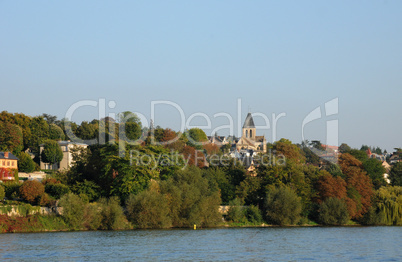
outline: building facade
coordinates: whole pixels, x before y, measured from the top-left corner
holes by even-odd
[[[63,153],[63,158],[61,162],[53,165],[51,164],[42,162],[42,159],[40,162],[40,168],[44,170],[60,170],[58,171],[69,169],[71,166],[73,162],[72,151],[74,148],[81,148],[83,149],[88,147],[88,144],[76,143],[69,141],[58,141],[58,143]],[[40,144],[40,152],[41,154],[44,148],[44,144]]]

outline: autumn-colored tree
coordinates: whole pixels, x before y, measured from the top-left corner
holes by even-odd
[[[6,122],[0,122],[0,151],[10,151],[15,153],[19,153],[23,148],[23,136],[21,128],[17,125]]]
[[[292,160],[292,161],[304,163],[305,162],[305,158],[300,149],[300,148],[295,145],[289,140],[283,138],[278,141],[274,143],[273,147],[276,152],[276,155],[281,155],[281,154],[285,156],[286,160]]]
[[[40,197],[44,194],[45,190],[45,188],[43,184],[35,180],[28,180],[23,183],[20,188],[19,191],[20,196],[26,201],[33,204],[37,203],[40,199]]]
[[[208,144],[203,145],[203,148],[207,155],[211,155],[216,154],[220,151],[218,146],[217,145],[212,143],[208,143]]]
[[[188,165],[195,165],[201,168],[205,166],[205,157],[203,153],[197,150],[193,147],[186,145],[185,145],[182,153],[186,160],[188,160]]]
[[[319,203],[329,198],[331,198],[346,199],[347,195],[347,193],[346,182],[340,177],[334,177],[324,170],[324,175],[319,178],[316,184],[316,188],[318,192],[318,197],[316,201]]]
[[[352,219],[358,219],[362,217],[369,209],[371,205],[371,198],[373,194],[373,186],[372,182],[370,178],[363,169],[362,163],[350,154],[346,153],[340,156],[339,161],[340,166],[343,174],[346,176],[347,190],[348,197],[346,201],[348,208],[348,212]]]

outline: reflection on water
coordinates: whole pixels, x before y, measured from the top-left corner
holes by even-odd
[[[240,260],[257,261],[266,260],[275,261],[306,260],[329,261],[362,260],[375,260],[398,261],[402,258],[401,243],[402,227],[293,227],[289,228],[247,228],[225,229],[175,230],[100,231],[85,232],[26,233],[22,234],[0,234],[0,260],[16,261],[106,261],[115,260],[122,261],[145,260],[178,260],[217,261]]]

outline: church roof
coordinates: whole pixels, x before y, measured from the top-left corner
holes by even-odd
[[[252,117],[251,113],[248,113],[248,114],[246,118],[244,123],[243,128],[255,128],[254,122]]]

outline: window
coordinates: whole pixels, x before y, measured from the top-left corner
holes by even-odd
[[[7,166],[10,166],[10,161],[7,161]]]
[[[5,166],[5,161],[2,161],[2,165]]]
[[[248,130],[246,130],[246,139],[248,136]]]
[[[13,160],[12,165],[13,167],[15,164]]]
[[[252,133],[252,130],[250,130],[250,135],[251,139],[253,137]]]

